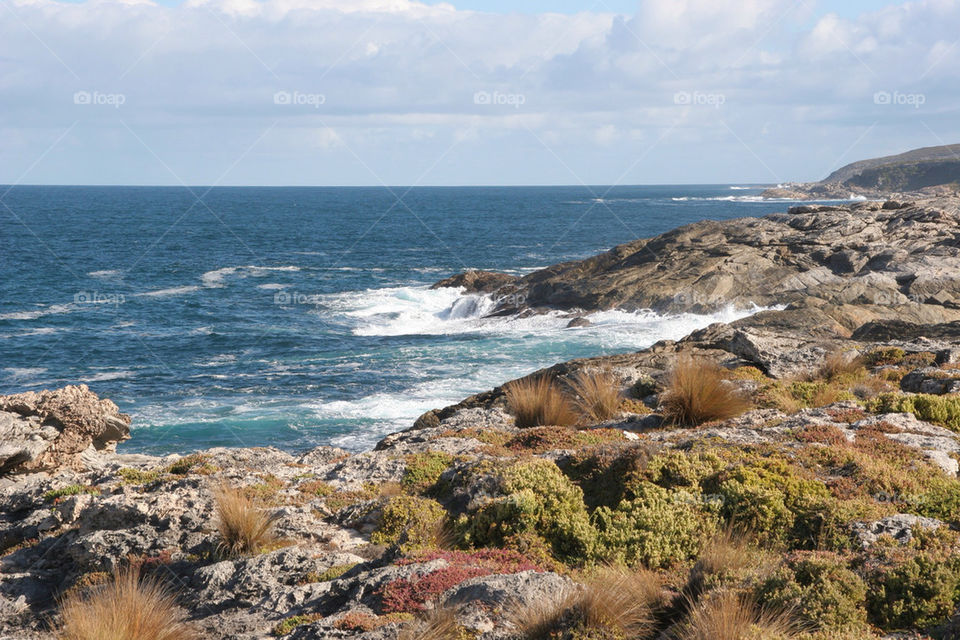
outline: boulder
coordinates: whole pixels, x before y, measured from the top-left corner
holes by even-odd
[[[470,270],[442,280],[432,285],[430,289],[445,288],[463,288],[465,293],[490,293],[509,283],[515,281],[518,277],[503,273],[475,270]]]
[[[0,397],[0,473],[19,473],[56,470],[61,467],[81,468],[88,462],[83,455],[90,452],[113,452],[118,442],[129,439],[130,416],[122,413],[112,401],[100,398],[85,385],[80,385]]]

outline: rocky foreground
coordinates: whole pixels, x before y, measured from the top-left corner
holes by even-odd
[[[552,381],[574,404],[585,399],[581,380],[590,372],[620,393],[612,409],[586,412],[562,425],[519,426],[506,385],[423,415],[411,429],[385,438],[374,451],[352,454],[326,446],[296,455],[272,449],[215,449],[165,458],[115,453],[116,442],[128,437],[129,418],[83,386],[0,398],[0,638],[56,638],[59,602],[110,583],[114,571],[132,566],[170,586],[201,638],[566,638],[570,640],[648,638],[819,639],[960,637],[960,479],[960,317],[952,301],[960,297],[960,250],[957,202],[806,208],[760,220],[704,223],[579,263],[560,265],[519,281],[491,280],[487,290],[521,292],[531,300],[567,309],[667,300],[668,287],[744,302],[790,301],[790,306],[704,329],[676,342],[665,341],[636,353],[567,362],[531,375]],[[623,566],[647,584],[645,625],[621,626],[620,616],[584,615],[604,607],[571,600],[571,593],[615,594],[596,585],[608,565]],[[225,548],[216,499],[225,487],[237,488],[262,512],[274,515],[262,544],[240,552]],[[711,419],[709,405],[694,421],[675,418],[676,381],[682,362],[720,366],[713,400],[737,398]],[[720,606],[735,606],[749,618],[740,630],[723,635],[702,621]],[[772,277],[761,288],[743,274],[759,271]],[[450,615],[445,632],[436,631],[437,611]],[[647,249],[657,248],[664,268],[647,259]],[[535,629],[523,621],[548,620]]]

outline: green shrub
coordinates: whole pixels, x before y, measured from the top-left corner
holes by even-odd
[[[715,507],[698,492],[671,491],[650,483],[644,483],[637,488],[637,497],[621,502],[616,508],[600,507],[593,513],[593,522],[598,532],[595,554],[600,559],[616,562],[623,562],[633,566],[640,564],[650,568],[671,566],[695,557],[707,540],[715,533],[718,520]]]
[[[158,481],[161,477],[161,473],[159,470],[145,471],[133,468],[124,467],[116,471],[120,477],[123,484],[138,485],[143,485],[152,484]]]
[[[43,494],[42,498],[44,502],[54,502],[62,498],[75,495],[84,494],[99,494],[100,492],[98,488],[74,484],[58,489],[48,491]]]
[[[584,559],[593,547],[596,533],[590,523],[583,499],[583,492],[567,478],[553,462],[541,459],[520,460],[505,468],[494,468],[489,471],[500,495],[489,500],[471,513],[463,515],[458,522],[459,536],[464,543],[476,546],[502,546],[508,538],[524,534],[534,533],[547,540],[556,558],[576,562]]]
[[[784,564],[759,585],[756,591],[758,599],[766,605],[782,610],[790,610],[806,622],[821,630],[848,630],[865,628],[867,619],[866,605],[867,587],[863,580],[848,568],[843,558],[833,553],[817,552],[799,552],[788,556]]]
[[[673,449],[658,454],[647,463],[646,476],[649,481],[668,489],[674,488],[697,489],[706,478],[713,476],[723,469],[727,464],[717,453],[711,450],[701,452],[687,451]]]
[[[902,349],[897,347],[881,347],[872,350],[863,356],[863,362],[868,367],[874,367],[888,365],[896,365],[902,362],[907,353]]]
[[[870,588],[867,598],[867,606],[871,622],[887,630],[910,628],[922,628],[944,622],[955,611],[960,591],[960,556],[956,555],[957,533],[941,529],[936,531],[917,530],[909,543],[903,545],[891,540],[875,544],[871,551],[873,556],[868,566],[867,581]]]
[[[423,493],[436,484],[444,470],[453,462],[453,456],[442,452],[431,451],[412,455],[407,458],[407,465],[401,480],[402,487],[410,493]]]
[[[371,544],[399,545],[403,552],[433,546],[446,518],[446,512],[440,504],[430,499],[412,496],[400,495],[389,499],[382,509],[381,521],[370,537]]]
[[[778,457],[745,456],[739,464],[720,473],[705,484],[713,488],[721,498],[723,515],[739,527],[756,532],[763,539],[770,541],[791,541],[804,546],[814,546],[819,538],[825,517],[835,508],[835,500],[824,484]]]
[[[868,407],[871,411],[879,413],[911,413],[919,419],[941,425],[954,431],[960,431],[960,396],[954,395],[907,394],[885,393],[878,396],[869,403]]]
[[[332,581],[337,579],[358,565],[355,563],[347,563],[349,564],[334,565],[319,574],[313,573],[308,574],[306,581],[308,583],[312,583]]]

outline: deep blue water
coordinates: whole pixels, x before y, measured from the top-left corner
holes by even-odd
[[[470,267],[521,273],[561,261],[583,257],[702,218],[723,219],[785,210],[785,202],[757,202],[758,189],[735,189],[725,185],[615,187],[598,200],[605,187],[453,188],[257,188],[57,187],[15,186],[0,201],[0,313],[0,394],[83,382],[133,415],[134,436],[122,450],[158,452],[185,451],[208,446],[273,445],[294,450],[325,443],[354,448],[370,446],[385,433],[409,426],[422,411],[450,403],[515,376],[569,358],[639,349],[665,337],[679,337],[716,317],[672,317],[612,312],[595,315],[593,328],[566,331],[560,318],[482,320],[487,301],[449,290],[427,291],[425,285]]]

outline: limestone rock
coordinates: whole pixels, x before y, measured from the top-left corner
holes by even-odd
[[[114,450],[118,442],[129,438],[130,416],[121,413],[116,405],[109,400],[100,398],[85,385],[65,387],[51,391],[31,392],[0,397],[0,473],[19,473],[53,470],[62,467],[83,467],[83,453],[91,450],[101,452]]]

